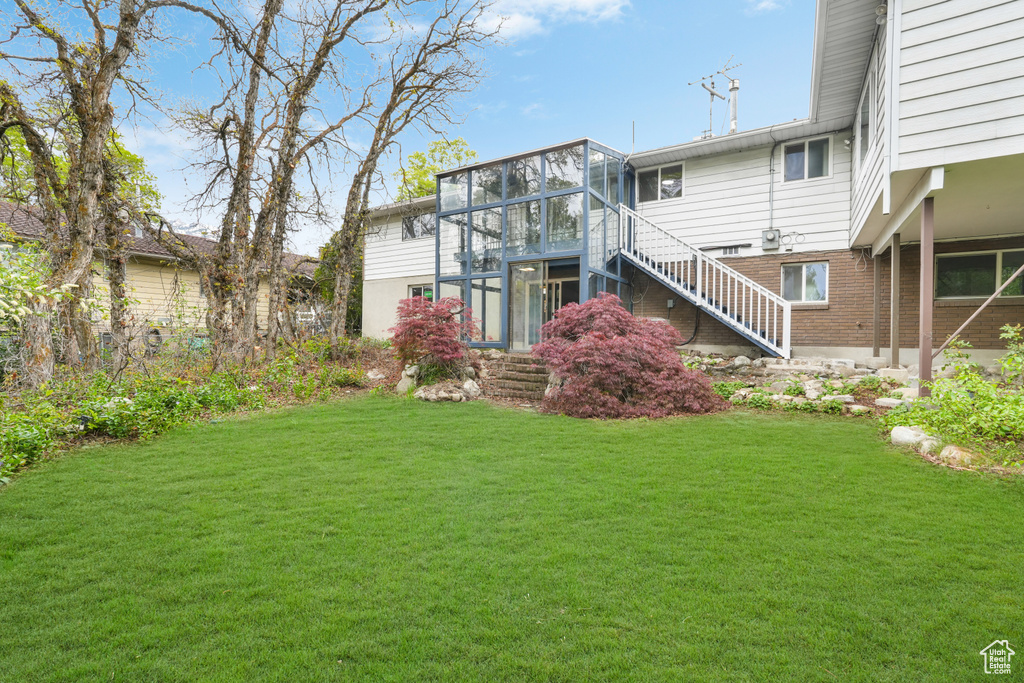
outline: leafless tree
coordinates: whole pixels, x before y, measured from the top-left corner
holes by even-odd
[[[375,105],[359,116],[372,126],[372,141],[360,155],[347,192],[342,225],[331,238],[329,251],[334,259],[335,278],[330,331],[332,354],[337,358],[340,352],[339,340],[344,334],[353,267],[361,254],[362,243],[368,224],[370,194],[380,160],[398,141],[400,135],[410,127],[419,127],[440,135],[458,120],[453,104],[478,84],[482,76],[481,61],[475,51],[496,40],[498,28],[487,18],[491,3],[483,0],[446,0],[430,4],[434,17],[426,26],[410,31],[405,39],[397,42],[386,59],[385,76],[370,98]],[[410,2],[405,6],[410,16],[420,3]]]
[[[74,284],[73,294],[63,301],[65,317],[78,349],[69,355],[91,369],[99,366],[98,348],[84,304],[90,294],[92,265],[97,243],[104,241],[104,222],[111,218],[111,188],[106,184],[105,159],[115,120],[114,94],[117,88],[131,99],[146,98],[145,87],[131,75],[131,66],[140,59],[140,45],[158,38],[152,15],[163,8],[179,7],[220,19],[215,13],[180,0],[56,0],[44,6],[34,0],[13,0],[13,12],[4,14],[1,26],[8,33],[0,42],[0,61],[12,76],[0,82],[0,137],[11,129],[19,129],[29,151],[37,201],[46,227],[46,243],[51,259],[53,285]],[[39,372],[29,369],[30,384],[40,384],[52,374],[51,313],[44,303],[26,341],[34,350],[26,356],[40,361]],[[69,25],[62,25],[61,18],[69,16]]]

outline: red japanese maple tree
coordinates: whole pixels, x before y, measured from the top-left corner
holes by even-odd
[[[532,355],[541,359],[562,383],[545,397],[542,407],[546,411],[587,418],[661,417],[681,413],[705,413],[723,409],[727,404],[713,391],[709,377],[700,372],[686,368],[675,346],[681,342],[680,334],[666,322],[636,318],[623,307],[615,295],[601,295],[582,304],[569,304],[556,312],[555,317],[542,327],[542,342],[533,346]]]
[[[434,303],[423,296],[401,300],[398,307],[397,324],[388,331],[393,332],[392,343],[398,357],[402,362],[414,364],[423,363],[445,367],[452,367],[464,363],[468,356],[467,341],[479,331],[464,301],[456,297],[445,297]]]

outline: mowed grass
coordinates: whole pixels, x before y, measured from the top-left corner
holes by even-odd
[[[937,468],[881,444],[872,422],[731,412],[707,417],[646,422],[593,422],[511,411],[482,404],[434,404],[370,397],[178,431],[145,444],[85,450],[37,467],[0,492],[0,681],[663,681],[685,680],[956,681],[982,678],[981,649],[997,637],[1024,648],[1024,485],[1012,481]]]

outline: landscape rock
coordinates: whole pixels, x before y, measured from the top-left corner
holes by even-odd
[[[471,366],[467,366],[463,368],[462,373],[464,378],[470,380],[475,379],[477,375],[476,370]]]
[[[922,454],[929,455],[935,455],[940,450],[940,442],[933,438],[927,437],[918,444],[918,449]]]
[[[960,466],[969,466],[974,460],[976,456],[970,451],[951,445],[942,449],[938,457],[941,461],[951,465]]]
[[[752,363],[751,359],[745,356],[740,355],[734,358],[732,363],[734,367],[741,367],[750,366]]]
[[[366,378],[371,381],[377,381],[385,378],[386,376],[384,373],[376,369],[370,369],[366,374]]]
[[[833,374],[846,378],[851,377],[857,373],[856,368],[841,364],[833,366]]]
[[[898,446],[916,446],[929,436],[924,431],[917,427],[898,426],[893,428],[890,437],[892,444]]]
[[[904,400],[900,399],[884,397],[879,398],[875,399],[874,404],[879,407],[892,408],[904,404]]]
[[[868,412],[870,412],[870,408],[862,405],[856,404],[848,405],[848,409],[851,414],[858,414]]]
[[[895,389],[896,393],[897,392],[906,400],[917,398],[919,397],[919,388],[915,387],[903,387]]]
[[[866,360],[865,364],[867,368],[874,370],[878,370],[887,367],[889,363],[888,359],[884,357],[871,357]]]
[[[787,388],[791,385],[791,382],[782,380],[771,383],[768,388],[773,392],[781,394]]]
[[[403,376],[396,386],[395,392],[400,395],[404,395],[412,388],[416,387],[416,383],[414,379],[407,376]]]
[[[838,401],[842,403],[849,404],[855,403],[855,398],[851,395],[835,395],[831,396],[827,396],[827,400],[833,400]]]
[[[419,367],[416,365],[407,365],[403,371],[403,376],[414,379],[418,377],[419,371]]]
[[[910,371],[904,368],[882,368],[878,370],[878,376],[884,378],[893,380],[902,383],[906,383],[910,377]]]
[[[468,397],[473,398],[478,398],[481,394],[481,390],[478,384],[472,379],[467,379],[463,385],[463,389]]]

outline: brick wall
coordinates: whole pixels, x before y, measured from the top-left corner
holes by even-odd
[[[793,304],[792,345],[797,346],[841,346],[870,348],[873,343],[873,294],[874,260],[863,256],[859,249],[724,259],[727,264],[776,293],[780,293],[782,264],[821,261],[829,262],[829,291],[827,304]],[[693,332],[695,308],[680,297],[670,312],[666,301],[676,295],[638,271],[634,276],[634,314],[665,318],[687,339]],[[918,342],[920,251],[918,245],[903,245],[901,250],[900,325],[901,347],[916,347]],[[962,335],[977,349],[1001,349],[1005,346],[999,338],[999,329],[1003,324],[1024,322],[1024,303],[1017,299],[996,300]],[[933,333],[936,348],[973,313],[984,299],[966,301],[935,301]],[[936,243],[935,253],[1024,248],[1024,236],[1005,239]],[[731,329],[704,315],[695,344],[750,344]],[[887,251],[881,257],[881,347],[889,346],[891,262]]]

